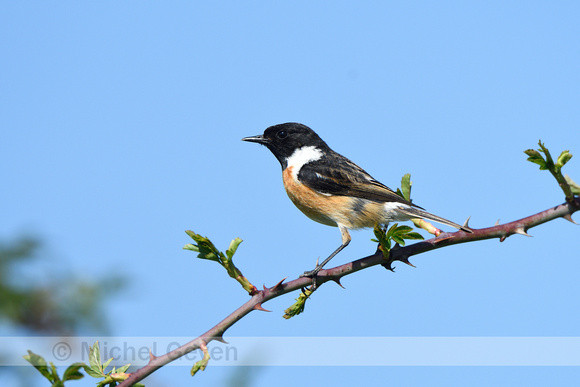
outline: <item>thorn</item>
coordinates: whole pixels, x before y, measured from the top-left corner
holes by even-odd
[[[500,241],[500,242],[504,242],[507,237],[508,236],[505,235],[501,236]]]
[[[579,224],[575,222],[572,218],[570,214],[567,214],[561,217],[575,224]]]
[[[267,310],[262,307],[261,303],[256,304],[253,308],[254,310],[258,310],[268,312],[272,312],[269,310]]]
[[[271,288],[269,289],[272,291],[279,290],[277,289],[281,288],[282,283],[289,277],[286,277],[284,278]]]
[[[498,219],[495,224],[495,226],[498,226],[499,225],[499,221],[501,220]]]
[[[153,354],[151,350],[150,348],[150,354],[149,352],[150,357],[150,361],[152,361],[156,359],[158,357],[154,355]]]
[[[436,238],[434,241],[434,243],[439,243],[446,240],[451,239],[454,237],[451,235],[446,236],[441,238]]]
[[[527,234],[525,230],[524,231],[523,227],[519,227],[514,230],[515,233],[529,237],[531,237],[531,235]]]
[[[263,291],[267,291],[268,289],[265,285],[264,283],[263,285]]]
[[[333,279],[334,282],[338,284],[341,288],[345,289],[343,285],[341,284],[340,279],[341,278],[337,278]]]
[[[218,336],[214,336],[213,339],[220,342],[226,344],[230,344],[225,340],[224,339],[222,335]]]
[[[410,266],[415,267],[409,260],[408,257],[404,256],[401,256],[403,257],[397,259],[397,260],[402,262]]]
[[[386,269],[392,272],[395,272],[395,267],[392,267],[392,261],[390,261],[386,263],[382,263],[381,266],[382,266]]]
[[[318,256],[315,267],[318,267],[319,263],[319,258]]]
[[[469,228],[469,227],[468,223],[471,217],[470,215],[466,220],[463,225],[463,227],[468,228]]]

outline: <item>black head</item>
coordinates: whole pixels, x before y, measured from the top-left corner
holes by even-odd
[[[327,144],[311,129],[305,125],[297,123],[285,123],[272,126],[266,129],[263,135],[248,137],[241,139],[244,141],[255,142],[266,146],[276,157],[284,167],[287,158],[291,156],[295,150],[307,146],[314,146],[324,151],[329,149]]]

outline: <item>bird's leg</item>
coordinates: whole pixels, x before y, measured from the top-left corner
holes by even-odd
[[[327,258],[319,264],[312,270],[304,272],[300,277],[313,277],[314,280],[313,285],[316,289],[316,281],[315,283],[317,273],[335,256],[341,251],[350,243],[351,239],[350,235],[347,228],[339,224],[339,228],[341,232],[342,244]]]
[[[300,275],[300,277],[312,277],[316,276],[319,271],[322,270],[323,266],[327,263],[343,249],[347,246],[343,244],[337,248],[332,254],[321,263],[317,265],[314,269],[309,271],[305,271],[304,274]]]

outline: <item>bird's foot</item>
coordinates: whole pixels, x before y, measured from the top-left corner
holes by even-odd
[[[306,271],[298,277],[315,277],[322,268],[317,266],[315,269],[308,271]]]
[[[314,270],[306,271],[298,277],[302,278],[305,277],[312,278],[312,285],[310,289],[308,290],[313,291],[317,288],[317,280],[316,282],[318,272],[323,268],[320,266],[318,266],[313,269]]]

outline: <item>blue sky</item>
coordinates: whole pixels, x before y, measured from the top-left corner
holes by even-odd
[[[62,2],[5,2],[0,5],[0,126],[0,172],[4,186],[0,203],[0,238],[7,241],[25,233],[37,235],[46,242],[46,255],[32,271],[64,266],[86,281],[118,272],[128,280],[125,292],[107,307],[114,336],[198,336],[246,301],[247,295],[214,263],[194,259],[194,254],[180,249],[187,241],[186,228],[208,236],[223,250],[235,236],[243,239],[235,263],[255,285],[272,285],[285,277],[294,278],[340,244],[339,230],[312,222],[293,207],[282,187],[279,164],[265,148],[239,140],[280,122],[295,121],[310,125],[335,150],[352,159],[385,184],[396,189],[403,174],[412,173],[414,201],[431,212],[460,223],[469,216],[475,229],[520,218],[564,202],[563,196],[550,175],[525,161],[524,149],[535,147],[540,137],[554,154],[566,149],[580,153],[580,24],[580,5],[576,2],[316,2]],[[394,274],[377,267],[343,279],[345,290],[331,284],[320,289],[307,304],[306,313],[287,322],[280,316],[296,295],[279,298],[265,305],[273,313],[253,313],[234,326],[225,336],[353,337],[444,336],[579,336],[577,227],[561,219],[530,230],[533,238],[519,236],[440,249],[411,259],[417,269],[399,264]],[[578,378],[578,368],[552,367],[265,367],[252,370],[252,385],[265,386],[297,379],[345,386],[364,380],[367,384],[420,385],[558,384]],[[158,371],[148,385],[221,384],[235,370],[211,366],[191,381],[188,367],[170,367]],[[341,264],[374,252],[371,230],[352,232],[353,242],[332,263]],[[580,172],[577,155],[564,170],[579,182]],[[356,348],[344,348],[345,356],[358,356]]]

